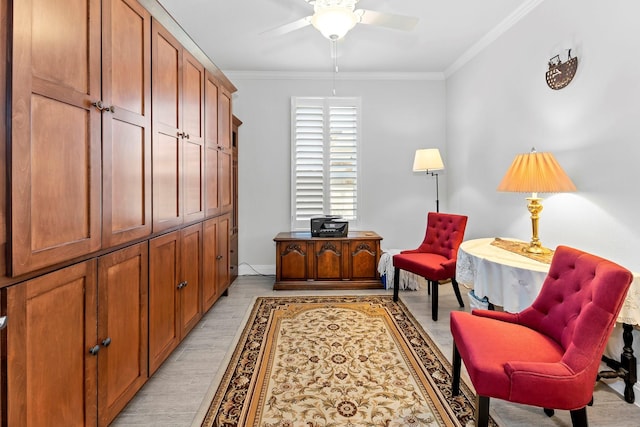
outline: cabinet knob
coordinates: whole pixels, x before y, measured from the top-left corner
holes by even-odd
[[[98,101],[92,103],[92,104],[98,111],[103,112],[105,111],[113,113],[115,112],[115,107],[113,106],[105,106],[101,100]]]
[[[217,255],[216,258],[216,260],[220,260],[224,258],[223,257],[222,255]]]
[[[178,137],[183,138],[184,138],[185,134],[184,132],[178,131],[177,134]]]
[[[108,347],[111,343],[111,339],[112,338],[108,337],[102,341],[102,345],[105,347]]]
[[[89,353],[94,356],[96,356],[98,353],[100,349],[100,345],[95,345],[89,349]]]
[[[188,282],[186,281],[182,281],[184,282],[180,282],[177,286],[177,290],[178,288],[179,290],[187,286]]]

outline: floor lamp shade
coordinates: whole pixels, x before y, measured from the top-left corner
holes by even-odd
[[[549,249],[543,247],[538,237],[538,219],[543,207],[537,193],[571,192],[576,191],[576,187],[558,163],[553,154],[546,152],[539,153],[532,149],[531,153],[521,154],[516,157],[498,186],[498,191],[532,193],[531,197],[527,198],[528,202],[528,209],[531,214],[532,228],[532,239],[525,251],[531,253],[541,254],[550,252]]]
[[[434,170],[444,170],[444,165],[440,154],[439,149],[418,149],[415,153],[413,167],[413,171],[416,172],[422,171],[423,172],[428,172]]]

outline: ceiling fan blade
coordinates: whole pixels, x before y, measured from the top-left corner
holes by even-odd
[[[285,34],[305,27],[311,24],[311,15],[306,17],[302,18],[292,22],[267,30],[260,33],[262,35],[276,35],[276,36]]]
[[[361,9],[354,12],[361,16],[360,24],[375,25],[399,30],[410,31],[414,28],[419,20],[419,18],[415,17],[392,14],[368,10]]]

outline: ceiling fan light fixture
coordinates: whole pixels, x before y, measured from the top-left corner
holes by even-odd
[[[331,40],[337,40],[343,38],[349,30],[353,28],[358,21],[358,17],[353,10],[347,7],[339,6],[330,6],[318,8],[316,4],[316,10],[311,19],[311,24],[327,38]]]

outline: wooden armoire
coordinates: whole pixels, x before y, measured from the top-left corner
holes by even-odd
[[[6,172],[0,175],[0,313],[4,327],[0,341],[0,415],[4,426],[107,426],[229,286],[231,217],[233,201],[232,94],[237,89],[201,51],[184,47],[194,45],[155,0],[0,0],[0,62],[0,96],[6,101],[0,104],[0,162]]]

